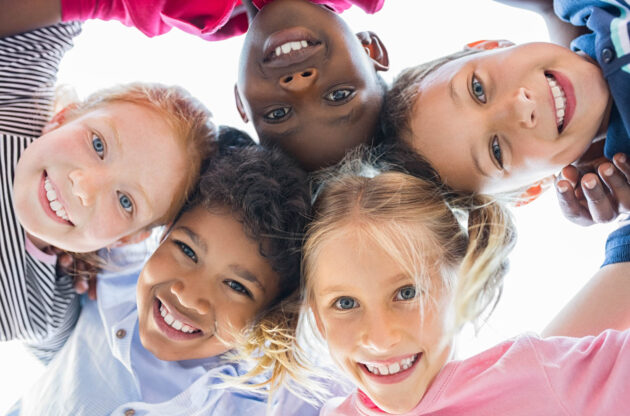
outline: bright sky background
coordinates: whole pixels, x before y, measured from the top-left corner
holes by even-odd
[[[243,124],[235,109],[232,93],[242,38],[213,43],[206,42],[175,30],[161,38],[148,39],[134,29],[126,28],[116,22],[90,22],[85,24],[83,34],[77,39],[75,48],[65,56],[59,75],[59,81],[74,86],[81,97],[97,89],[119,83],[140,80],[179,84],[190,90],[211,108],[218,123],[236,126],[253,133],[251,126]],[[461,337],[460,356],[471,355],[502,340],[526,331],[539,331],[594,273],[602,262],[605,238],[613,225],[582,228],[571,224],[560,215],[554,193],[550,191],[533,204],[515,210],[519,232],[519,242],[512,256],[511,271],[507,277],[503,296],[492,318],[475,340],[468,336]],[[403,68],[458,50],[466,43],[481,39],[509,39],[517,43],[548,40],[544,22],[537,15],[485,0],[432,1],[386,0],[383,10],[375,15],[366,15],[358,8],[343,15],[355,31],[370,30],[376,32],[388,47],[391,69],[384,76],[388,81]],[[4,413],[41,371],[42,367],[14,342],[0,345],[0,414]]]

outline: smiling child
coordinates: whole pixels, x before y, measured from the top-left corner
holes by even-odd
[[[82,102],[71,105],[50,120],[57,68],[61,58],[81,29],[78,24],[70,22],[0,39],[0,87],[3,93],[0,103],[0,132],[3,150],[0,154],[3,186],[0,203],[3,220],[0,271],[0,340],[21,339],[47,346],[37,354],[46,361],[62,344],[76,318],[78,306],[70,275],[56,275],[57,258],[50,250],[86,253],[109,246],[123,244],[144,238],[152,228],[172,220],[196,182],[202,160],[213,151],[214,129],[209,110],[182,89],[155,84],[130,84],[97,92]]]
[[[506,341],[469,359],[453,360],[454,337],[462,325],[480,318],[492,308],[500,293],[507,262],[506,257],[514,243],[514,231],[507,212],[496,204],[493,216],[483,216],[433,181],[392,170],[386,164],[354,159],[324,181],[314,206],[314,221],[308,231],[304,248],[305,312],[312,311],[316,328],[325,341],[333,360],[358,388],[351,396],[330,401],[322,411],[321,415],[351,415],[374,416],[386,414],[446,416],[465,415],[598,415],[623,413],[628,406],[629,390],[625,375],[630,365],[630,332],[607,331],[597,336],[581,338],[539,338],[528,334]],[[602,269],[599,274],[619,282],[626,281],[629,263],[619,263]],[[459,223],[468,217],[467,229]]]

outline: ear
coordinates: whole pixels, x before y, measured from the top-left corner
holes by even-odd
[[[383,43],[377,35],[370,31],[364,31],[356,34],[357,37],[361,43],[365,50],[372,60],[377,71],[387,71],[389,68],[389,61],[387,49]]]
[[[479,51],[510,47],[515,45],[514,43],[508,40],[502,39],[500,40],[480,40],[466,44],[464,47],[464,50],[479,50]]]
[[[249,120],[242,102],[238,88],[238,87],[235,83],[234,90],[235,100],[237,109],[242,119],[246,124]]]
[[[57,112],[49,122],[43,127],[42,131],[42,135],[46,134],[54,130],[64,124],[66,120],[66,116],[69,111],[74,109],[78,106],[75,104],[70,104],[62,109],[61,111]]]
[[[124,237],[123,237],[114,243],[109,246],[111,247],[120,247],[125,245],[138,243],[143,241],[151,235],[152,230],[141,230],[137,232]]]

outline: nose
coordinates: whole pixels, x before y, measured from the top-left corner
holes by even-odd
[[[68,173],[72,188],[72,193],[79,198],[83,206],[87,206],[91,205],[95,202],[98,192],[104,188],[106,180],[104,173],[98,170],[92,169],[76,169]]]
[[[376,353],[385,353],[391,350],[395,345],[401,341],[401,332],[394,316],[387,309],[384,308],[365,315],[362,327],[364,331],[362,335],[362,343],[368,349]]]
[[[293,92],[302,92],[309,89],[316,81],[318,76],[318,72],[316,68],[308,68],[303,70],[287,74],[280,78],[279,83],[282,88],[288,91]]]
[[[512,109],[515,119],[519,125],[521,127],[529,129],[536,127],[538,119],[536,112],[536,103],[530,91],[523,87],[518,89],[512,101]]]
[[[179,279],[172,284],[171,291],[177,298],[181,305],[202,315],[206,315],[210,313],[212,309],[211,304],[205,295],[204,297],[205,290],[200,291],[198,287],[185,279]]]

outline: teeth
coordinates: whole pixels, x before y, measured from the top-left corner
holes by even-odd
[[[556,109],[556,122],[559,129],[563,126],[566,104],[566,95],[553,76],[547,73],[546,79],[550,87],[554,101]]]
[[[164,320],[168,325],[177,330],[186,333],[191,333],[198,332],[197,329],[184,324],[180,321],[174,318],[167,310],[163,305],[160,305],[160,309],[159,311]]]
[[[49,206],[55,213],[59,217],[69,222],[69,218],[62,205],[57,199],[57,195],[52,186],[52,185],[46,177],[44,187],[46,191],[46,196],[49,202]]]
[[[308,43],[305,39],[300,41],[294,41],[288,42],[275,48],[275,55],[278,56],[289,53],[292,51],[296,51],[308,47]]]
[[[412,366],[416,359],[417,359],[418,355],[417,354],[413,356],[403,359],[398,362],[393,363],[388,365],[377,365],[365,364],[365,368],[366,367],[370,373],[377,375],[392,375],[408,369]]]

